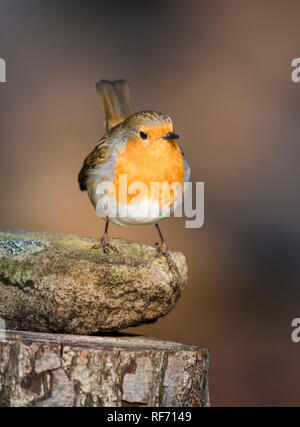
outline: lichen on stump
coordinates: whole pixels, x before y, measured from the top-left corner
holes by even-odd
[[[121,239],[113,239],[113,245],[117,247],[118,253],[113,252],[108,255],[99,250],[90,249],[97,241],[91,238],[45,233],[32,233],[20,231],[2,231],[0,235],[0,317],[4,318],[9,329],[80,334],[91,334],[99,331],[108,332],[152,322],[165,315],[172,309],[185,288],[187,280],[187,267],[184,255],[180,253],[172,253],[172,260],[176,267],[170,270],[163,256],[157,256],[157,251],[152,247]]]
[[[209,355],[207,350],[196,347],[140,336],[93,337],[8,331],[0,337],[0,406],[71,407],[93,406],[116,407],[127,406],[182,407],[209,406],[208,383]]]

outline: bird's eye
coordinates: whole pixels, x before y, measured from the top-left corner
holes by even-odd
[[[148,134],[144,132],[140,132],[139,135],[142,140],[146,140],[148,138]]]

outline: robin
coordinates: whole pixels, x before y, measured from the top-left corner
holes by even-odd
[[[132,114],[129,101],[129,84],[124,80],[113,81],[101,80],[96,84],[96,89],[104,108],[106,120],[106,133],[94,149],[86,158],[78,177],[79,186],[82,191],[87,191],[89,197],[99,216],[106,220],[105,231],[100,243],[92,248],[102,248],[105,253],[118,250],[109,242],[108,231],[109,222],[122,226],[144,224],[155,224],[159,234],[161,242],[158,246],[159,253],[165,256],[170,267],[172,263],[170,253],[158,224],[160,220],[169,216],[182,202],[182,196],[184,189],[184,182],[190,180],[190,169],[184,157],[183,151],[176,141],[180,137],[173,132],[173,123],[168,115],[155,111],[143,111]],[[126,183],[125,197],[121,195],[120,189],[124,184],[121,179]],[[138,196],[134,197],[134,191],[129,191],[132,184],[134,189],[139,188]],[[105,191],[98,189],[105,183]],[[120,215],[120,208],[126,208],[124,216],[124,209]]]

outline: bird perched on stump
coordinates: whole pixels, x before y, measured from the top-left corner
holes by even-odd
[[[99,216],[106,220],[105,231],[100,243],[94,248],[102,248],[106,254],[109,250],[118,251],[111,244],[108,237],[108,228],[109,222],[122,226],[128,225],[149,224],[155,224],[159,234],[161,242],[158,248],[160,254],[165,256],[170,267],[172,263],[169,251],[158,224],[161,219],[168,217],[181,204],[184,190],[184,182],[190,180],[190,169],[184,157],[183,151],[177,143],[178,135],[174,133],[172,120],[165,114],[155,111],[143,111],[132,114],[129,101],[129,84],[124,80],[113,81],[101,80],[96,85],[97,92],[102,102],[106,119],[106,133],[94,149],[86,158],[78,177],[79,184],[82,191],[87,191],[89,197]]]

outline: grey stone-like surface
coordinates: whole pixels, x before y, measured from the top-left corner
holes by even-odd
[[[0,317],[4,318],[8,328],[34,331],[85,334],[113,331],[155,321],[160,317],[166,315],[173,307],[185,288],[187,281],[187,268],[185,257],[180,253],[172,253],[172,259],[176,267],[170,271],[164,257],[158,257],[155,249],[146,245],[119,239],[112,239],[119,252],[106,255],[100,250],[91,250],[97,240],[89,238],[46,233],[32,233],[17,231],[0,232]]]
[[[35,253],[41,251],[47,247],[48,243],[44,241],[26,239],[20,238],[13,239],[2,241],[0,243],[0,258],[7,257],[14,259],[24,259],[27,255]]]
[[[209,406],[208,382],[209,360],[209,353],[206,349],[140,336],[121,335],[117,337],[96,337],[33,333],[27,332],[5,331],[0,338],[0,406],[33,406],[52,407],[59,406],[70,407],[95,406],[113,407],[130,406],[178,407]]]

